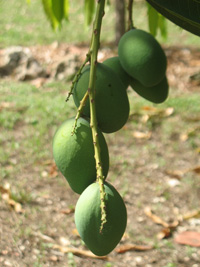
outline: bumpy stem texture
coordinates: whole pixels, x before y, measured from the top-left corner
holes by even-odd
[[[69,92],[67,96],[66,101],[67,102],[72,94],[73,94],[73,90],[75,85],[79,78],[85,65],[86,65],[86,63],[90,61],[91,54],[90,50],[89,52],[86,56],[85,60],[74,77],[72,81],[72,84]]]
[[[94,153],[96,164],[97,176],[97,180],[99,183],[100,188],[101,210],[101,222],[100,231],[101,233],[106,222],[106,207],[105,198],[104,179],[102,165],[101,161],[100,148],[98,134],[98,130],[96,113],[95,94],[95,87],[96,73],[97,61],[98,51],[100,43],[100,36],[102,21],[104,14],[105,0],[98,0],[97,3],[96,14],[94,23],[93,27],[93,31],[91,45],[91,60],[90,73],[89,86],[88,90],[90,103],[90,116],[91,114],[90,124],[92,132],[94,147]]]

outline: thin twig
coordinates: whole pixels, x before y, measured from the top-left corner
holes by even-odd
[[[128,14],[128,30],[130,30],[134,28],[133,17],[133,4],[134,0],[129,0],[128,3],[128,8],[127,6]]]
[[[86,54],[86,56],[85,60],[81,66],[73,79],[72,84],[70,88],[70,92],[69,90],[66,100],[66,102],[67,102],[72,94],[73,94],[73,90],[76,83],[80,77],[83,69],[87,63],[88,62],[90,61],[91,55],[91,51],[88,51],[90,52]]]
[[[88,92],[89,91],[87,91],[84,96],[80,102],[79,109],[78,107],[77,113],[75,119],[75,121],[71,135],[75,135],[74,134],[76,130],[77,124],[77,122],[81,115],[82,110],[85,105],[86,101],[87,100],[89,95]]]

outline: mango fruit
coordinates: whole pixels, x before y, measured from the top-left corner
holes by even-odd
[[[111,68],[117,75],[121,80],[125,86],[126,90],[127,89],[129,85],[129,81],[131,78],[128,74],[123,68],[121,65],[120,60],[119,62],[119,57],[117,56],[113,57],[111,57],[107,59],[104,62],[103,60],[103,64]]]
[[[81,238],[85,243],[88,248],[95,254],[99,256],[104,256],[111,252],[117,245],[120,241],[125,231],[126,226],[127,222],[127,213],[126,208],[124,202],[122,198],[115,188],[109,183],[105,182],[104,186],[106,195],[106,209],[107,221],[104,226],[102,232],[100,232],[101,219],[100,198],[100,188],[98,183],[94,183],[87,187],[80,196],[77,202],[75,209],[75,221],[76,227],[79,233]]]
[[[112,69],[102,63],[98,63],[96,71],[95,93],[96,113],[98,126],[102,132],[107,133],[111,133],[116,131],[122,128],[126,122],[128,118],[129,114],[129,102],[125,87],[121,80],[117,76]],[[89,82],[90,66],[84,67],[84,69],[79,79],[75,85],[73,95],[75,103],[77,107],[80,105],[80,102],[88,89]],[[84,106],[82,114],[86,116],[90,116],[89,100],[88,99],[85,106]]]
[[[53,140],[53,156],[56,164],[58,168],[63,175],[66,179],[74,192],[81,194],[85,189],[88,186],[96,180],[96,165],[94,155],[94,149],[91,129],[89,123],[86,119],[82,118],[78,118],[77,126],[75,132],[73,136],[71,134],[74,124],[75,120],[74,118],[70,118],[63,123],[58,129],[55,134]],[[101,151],[101,157],[103,173],[106,178],[108,172],[109,166],[109,156],[107,144],[105,139],[101,131],[99,129],[98,135]]]
[[[139,29],[132,29],[123,35],[119,42],[118,49],[118,53],[120,62],[125,71],[133,78],[137,80],[146,87],[151,87],[157,84],[162,81],[165,75],[167,66],[167,61],[166,56],[162,48],[158,42],[151,34]]]
[[[138,81],[133,79],[130,81],[130,85],[134,91],[144,98],[151,102],[158,104],[164,102],[167,98],[168,97],[169,87],[168,82],[166,76],[165,76],[162,81],[158,83],[158,84],[151,87],[146,87],[143,85]]]

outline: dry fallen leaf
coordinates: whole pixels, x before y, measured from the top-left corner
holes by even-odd
[[[188,220],[192,218],[195,218],[200,217],[200,209],[198,210],[191,211],[187,213],[180,217],[182,217],[182,220]]]
[[[200,166],[196,167],[192,169],[191,170],[197,174],[199,174],[200,176]]]
[[[168,175],[177,179],[182,179],[183,175],[189,170],[165,170],[165,173]]]
[[[24,211],[21,204],[12,199],[10,188],[10,186],[11,185],[7,184],[4,186],[0,186],[0,190],[2,199],[13,209],[18,213],[24,213]]]
[[[73,208],[69,208],[65,210],[61,210],[61,213],[66,214],[68,214],[66,215],[74,213],[75,209],[74,206]]]
[[[176,220],[171,223],[168,223],[163,220],[158,216],[152,213],[151,209],[148,207],[146,207],[144,211],[146,215],[152,219],[156,224],[159,224],[165,227],[157,234],[157,238],[160,239],[166,238],[170,236],[171,236],[172,233],[180,223],[180,221]]]
[[[199,130],[200,130],[200,126],[198,126],[193,128],[192,128],[188,130],[184,133],[183,132],[180,136],[180,140],[183,142],[187,141],[190,136],[192,136],[196,135]]]
[[[144,106],[142,109],[145,111],[147,111],[148,115],[151,116],[165,117],[169,117],[170,116],[174,113],[174,109],[173,107],[169,107],[165,109],[163,109],[152,107]]]
[[[54,178],[58,176],[58,171],[57,167],[55,163],[53,163],[50,167],[49,172],[49,176],[52,178]]]
[[[144,211],[146,215],[152,219],[152,221],[156,223],[157,224],[159,224],[167,228],[169,227],[169,224],[164,221],[159,217],[157,215],[153,214],[151,209],[150,207],[146,207]]]
[[[176,243],[180,244],[187,245],[195,247],[200,247],[200,232],[186,231],[181,233],[180,233],[176,235],[175,240]]]
[[[90,251],[88,250],[76,249],[78,248],[65,247],[58,245],[54,245],[53,248],[58,249],[62,252],[65,253],[71,253],[77,256],[84,257],[92,258],[97,259],[108,260],[110,261],[111,259],[107,256],[97,256]]]
[[[169,228],[163,228],[157,235],[157,237],[159,240],[170,237],[172,233],[171,229]]]
[[[133,137],[137,139],[150,139],[151,138],[151,134],[153,133],[149,132],[146,132],[134,131],[133,133]]]
[[[149,106],[144,106],[143,105],[142,110],[153,112],[156,113],[154,112],[158,112],[159,109],[155,107]]]
[[[116,252],[120,254],[123,253],[130,251],[145,251],[153,249],[153,246],[147,245],[143,245],[129,244],[125,244],[127,245],[122,245],[115,249]]]

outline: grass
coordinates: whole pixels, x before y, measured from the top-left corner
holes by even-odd
[[[8,177],[12,177],[13,172],[17,170],[19,171],[25,167],[23,166],[29,166],[42,159],[42,160],[49,159],[49,151],[47,148],[52,142],[49,136],[52,137],[58,125],[67,118],[75,115],[75,109],[71,100],[67,105],[65,99],[66,87],[60,83],[56,88],[54,83],[50,84],[43,88],[42,95],[40,89],[37,89],[29,84],[23,83],[0,81],[0,93],[2,102],[10,103],[12,109],[2,109],[0,116],[0,127],[1,131],[0,136],[0,142],[3,148],[0,150],[1,164],[1,179]],[[13,166],[12,168],[7,166]]]

